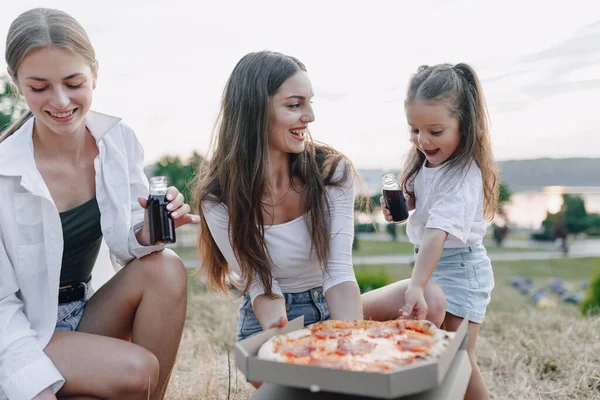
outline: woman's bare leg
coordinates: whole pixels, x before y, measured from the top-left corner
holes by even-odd
[[[52,353],[51,357],[67,380],[59,395],[97,396],[107,398],[94,391],[80,391],[87,387],[86,382],[102,379],[101,385],[106,388],[112,384],[114,378],[110,370],[118,372],[126,378],[128,374],[127,369],[121,371],[117,367],[126,362],[125,349],[122,345],[118,351],[111,351],[117,342],[137,349],[142,353],[133,358],[134,362],[144,359],[140,368],[150,379],[150,399],[163,399],[170,373],[174,364],[184,325],[187,300],[187,273],[180,259],[169,249],[133,261],[121,270],[94,294],[88,303],[77,332],[70,334],[85,333],[102,336],[116,342],[107,342],[101,351],[111,357],[112,363],[106,366],[98,365],[92,356],[86,364],[83,359],[76,363],[70,361],[73,352],[69,350],[70,342],[54,353],[51,343],[47,348],[47,353]],[[84,335],[80,351],[98,345],[97,341],[92,341],[88,336]],[[156,367],[158,373],[155,379],[147,372]],[[148,381],[144,387],[148,392]],[[62,336],[58,331],[54,336]],[[107,368],[106,375],[101,372]],[[141,398],[147,398],[147,393]]]
[[[405,294],[411,279],[405,279],[375,290],[370,291],[362,295],[364,318],[368,320],[384,321],[394,319],[400,317],[400,309],[405,305]],[[446,302],[444,294],[441,288],[436,283],[429,281],[425,288],[424,293],[425,298],[428,308],[426,319],[432,322],[439,327],[444,320],[446,307]]]
[[[468,327],[468,339],[467,352],[471,363],[472,371],[465,396],[465,400],[485,400],[489,399],[489,392],[482,374],[477,363],[475,348],[481,324],[469,322]],[[448,331],[455,331],[463,320],[463,319],[447,312],[442,327]]]
[[[60,332],[55,332],[45,351],[65,378],[65,384],[59,391],[56,397],[61,398],[65,397],[113,399],[146,399],[148,393],[155,390],[158,379],[159,366],[156,357],[149,351],[137,345],[118,339],[78,332]]]

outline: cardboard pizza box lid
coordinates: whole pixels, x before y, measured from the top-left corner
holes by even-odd
[[[402,396],[395,399],[400,400],[437,400],[460,399],[464,398],[472,370],[469,358],[466,349],[459,349],[443,383],[439,387],[412,395]],[[283,399],[288,400],[365,400],[374,399],[370,396],[364,396],[327,392],[312,392],[309,390],[301,388],[294,388],[286,386],[269,383],[264,383],[257,391],[252,394],[249,400],[279,400]]]
[[[466,348],[466,335],[468,324],[467,318],[462,322],[442,355],[437,359],[424,361],[404,367],[396,371],[386,373],[349,371],[315,366],[297,365],[258,359],[256,354],[264,342],[272,336],[282,333],[286,333],[303,328],[303,316],[292,321],[284,328],[275,328],[261,333],[236,343],[236,364],[249,381],[268,382],[286,386],[309,389],[313,391],[325,391],[392,399],[400,396],[423,392],[436,387],[442,383],[450,366],[460,347]]]

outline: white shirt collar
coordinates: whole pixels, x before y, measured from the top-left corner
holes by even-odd
[[[33,157],[33,145],[32,134],[34,122],[34,117],[28,120],[13,134],[0,144],[0,175],[19,176],[25,175],[27,170],[35,169],[35,161]],[[110,131],[122,119],[93,111],[88,111],[86,118],[86,125],[98,143],[106,133]]]

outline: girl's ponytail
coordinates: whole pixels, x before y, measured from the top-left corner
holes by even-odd
[[[499,194],[496,162],[492,157],[489,118],[482,87],[475,71],[468,64],[460,63],[453,66],[454,70],[463,83],[463,103],[460,114],[461,124],[465,130],[471,130],[463,136],[466,140],[464,151],[468,154],[473,154],[482,173],[484,194],[484,216],[489,220],[493,219],[498,207],[498,200]]]

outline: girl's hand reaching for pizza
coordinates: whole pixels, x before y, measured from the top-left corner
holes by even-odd
[[[268,325],[267,329],[276,328],[282,328],[286,326],[288,322],[288,321],[287,317],[283,316],[274,322]]]
[[[405,306],[400,311],[402,317],[406,318],[425,319],[428,311],[428,307],[425,301],[424,294],[424,289],[415,285],[409,285],[409,286],[405,294]]]

